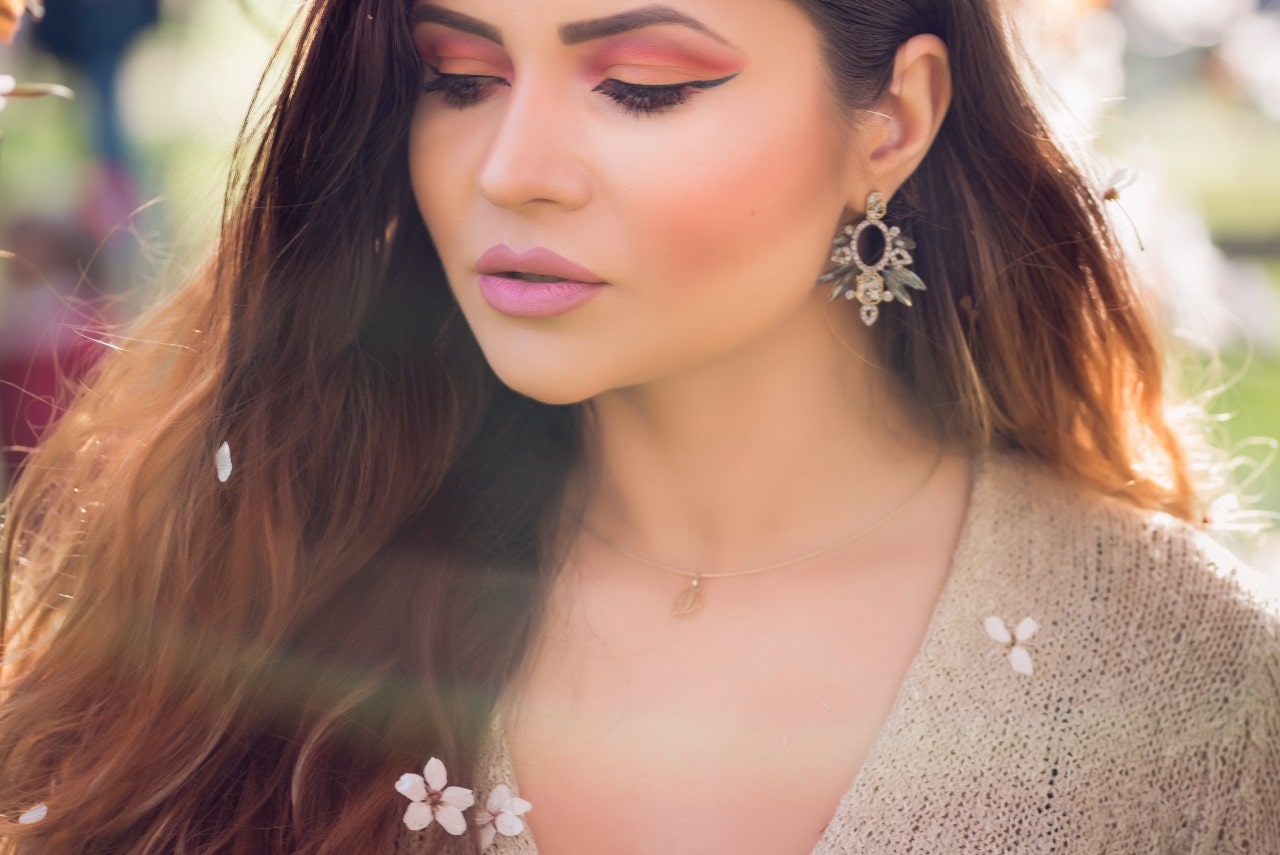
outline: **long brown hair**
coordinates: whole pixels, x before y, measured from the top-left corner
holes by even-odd
[[[552,549],[544,533],[579,453],[579,410],[525,400],[497,382],[457,312],[407,181],[407,131],[421,79],[403,0],[313,0],[301,21],[297,50],[230,194],[223,234],[209,266],[140,321],[26,468],[9,503],[4,541],[4,681],[0,705],[0,852],[353,852],[388,846],[405,803],[391,791],[397,776],[438,755],[466,785],[495,703],[537,625]],[[937,434],[973,449],[1019,448],[1096,490],[1189,518],[1195,514],[1192,477],[1162,412],[1160,348],[1107,229],[1098,197],[1055,145],[1016,75],[994,0],[797,0],[821,31],[835,91],[850,110],[872,108],[887,88],[896,48],[915,33],[936,33],[950,46],[956,98],[933,149],[893,203],[890,215],[920,242],[916,266],[931,289],[913,312],[887,313],[875,330],[883,357]],[[215,473],[215,449],[226,442],[234,468],[224,483]],[[14,818],[37,802],[49,806],[44,821],[19,827]]]

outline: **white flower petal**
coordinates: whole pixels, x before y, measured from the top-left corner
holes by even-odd
[[[1024,648],[1020,646],[1014,646],[1010,652],[1009,659],[1014,671],[1026,675],[1031,676],[1034,670],[1029,652]]]
[[[1010,644],[1013,640],[1003,620],[999,617],[991,616],[984,619],[984,626],[988,635],[993,641],[1003,644]]]
[[[1137,174],[1134,170],[1122,167],[1115,170],[1108,180],[1104,189],[1117,192],[1133,185],[1137,180]]]
[[[455,836],[461,835],[466,829],[466,821],[460,809],[447,804],[442,804],[436,810],[436,821],[449,833]]]
[[[233,470],[230,448],[228,442],[224,441],[219,447],[215,454],[215,463],[218,480],[223,483],[227,482],[231,475]]]
[[[3,111],[7,104],[7,100],[4,96],[0,96],[0,111]]]
[[[509,805],[506,807],[504,812],[517,816],[527,813],[532,807],[531,803],[521,798],[516,797],[511,799]]]
[[[1037,621],[1030,617],[1026,617],[1020,622],[1015,630],[1015,634],[1017,641],[1022,642],[1027,641],[1037,633],[1040,627]]]
[[[14,76],[6,74],[0,75],[0,94],[7,94],[13,90],[16,86],[16,80]]]
[[[428,794],[425,782],[422,776],[412,773],[405,773],[395,784],[395,790],[416,803],[426,800]]]
[[[493,843],[496,838],[497,831],[492,824],[486,824],[479,827],[478,832],[478,840],[480,848],[483,851],[488,849]]]
[[[408,806],[403,817],[403,822],[410,830],[419,831],[429,827],[433,821],[434,817],[432,809],[428,804],[418,801],[413,801]]]
[[[494,825],[499,833],[508,836],[516,836],[523,832],[525,827],[523,821],[517,816],[504,813],[495,818]]]
[[[511,796],[510,788],[505,784],[500,784],[491,791],[486,802],[486,806],[490,812],[497,812],[503,809],[506,802],[510,800]]]
[[[46,817],[48,811],[46,803],[40,803],[22,813],[18,819],[18,824],[27,825],[38,823]]]
[[[470,789],[454,786],[445,788],[441,797],[443,803],[459,810],[464,810],[473,806],[475,802],[474,794]]]
[[[443,790],[447,784],[447,771],[442,761],[432,756],[427,763],[424,769],[424,776],[428,789],[434,792],[439,792]]]

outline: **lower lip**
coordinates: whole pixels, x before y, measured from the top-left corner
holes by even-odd
[[[506,278],[499,276],[481,274],[478,278],[481,294],[490,306],[501,313],[512,317],[534,319],[550,318],[564,314],[584,304],[599,292],[604,285],[572,281],[534,282]]]

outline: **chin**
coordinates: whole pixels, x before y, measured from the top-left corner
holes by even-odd
[[[546,366],[532,365],[527,362],[517,365],[505,364],[490,360],[490,366],[500,381],[513,391],[546,405],[569,405],[581,403],[602,391],[598,384],[590,382],[577,371],[556,370]]]

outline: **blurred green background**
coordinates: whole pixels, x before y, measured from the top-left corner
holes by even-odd
[[[1057,95],[1045,97],[1060,114],[1060,130],[1087,152],[1101,183],[1118,167],[1132,170],[1138,181],[1123,191],[1115,215],[1145,277],[1166,297],[1169,334],[1195,355],[1184,374],[1195,393],[1225,383],[1212,409],[1221,415],[1219,441],[1261,465],[1271,453],[1265,441],[1280,435],[1280,11],[1276,3],[1239,0],[1168,3],[1157,0],[1053,0],[1042,2],[1007,0],[1021,22],[1028,53]],[[232,145],[255,85],[296,4],[290,0],[171,0],[160,5],[158,23],[145,29],[123,54],[116,87],[128,154],[117,163],[95,141],[94,78],[36,48],[28,21],[13,46],[0,46],[0,72],[29,81],[65,82],[81,95],[74,104],[52,99],[10,99],[0,116],[0,248],[12,249],[14,224],[35,219],[83,230],[96,253],[88,286],[123,299],[117,317],[133,308],[149,290],[174,282],[200,261],[216,230]],[[1252,480],[1239,473],[1251,501],[1264,510],[1280,513],[1280,478],[1274,471]],[[1280,550],[1276,536],[1237,544],[1263,565],[1280,567]],[[0,261],[0,332],[14,293],[20,264]],[[59,15],[58,3],[48,2],[49,16]]]

